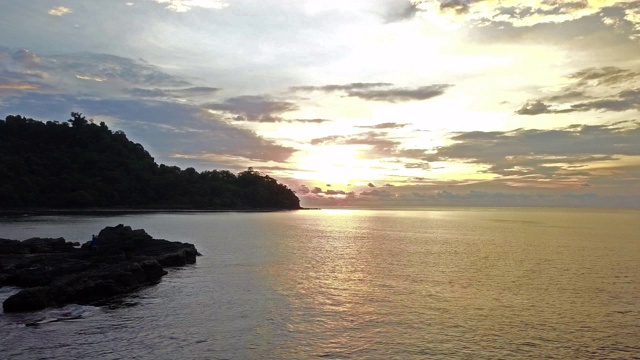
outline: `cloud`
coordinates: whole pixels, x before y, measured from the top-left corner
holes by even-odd
[[[520,109],[516,111],[517,114],[522,115],[537,115],[547,113],[549,112],[549,106],[541,101],[536,101],[528,102],[524,105]]]
[[[370,131],[364,133],[349,135],[334,135],[318,138],[314,138],[309,143],[313,145],[342,145],[367,146],[366,150],[363,149],[360,154],[360,158],[368,158],[380,160],[386,158],[398,158],[426,160],[426,149],[414,149],[402,148],[402,142],[397,140],[388,138],[388,134],[384,132]]]
[[[358,193],[349,192],[346,197],[319,196],[313,195],[301,196],[301,202],[304,206],[317,207],[351,207],[364,208],[389,207],[462,206],[524,206],[569,207],[579,206],[596,207],[636,208],[640,202],[640,196],[634,193],[622,194],[599,194],[592,191],[590,184],[582,183],[573,188],[566,188],[561,191],[556,191],[551,188],[539,188],[533,191],[507,185],[505,182],[483,182],[452,184],[456,182],[426,185],[410,185],[399,187],[394,187],[392,191],[375,189],[370,191],[362,191]]]
[[[374,101],[393,102],[404,102],[430,99],[444,94],[447,89],[453,85],[449,84],[436,84],[414,88],[395,88],[389,83],[352,83],[343,85],[305,86],[292,87],[291,91],[312,91],[335,92],[343,92],[349,97],[354,97],[366,100]]]
[[[288,122],[308,123],[317,123],[315,124],[330,122],[330,120],[326,119],[288,119],[283,121]]]
[[[431,165],[427,162],[421,162],[417,163],[406,163],[404,166],[405,168],[410,169],[416,169],[429,170],[431,169]]]
[[[334,92],[341,91],[348,92],[352,91],[363,90],[372,88],[387,87],[394,84],[389,83],[380,82],[376,83],[351,83],[342,85],[330,84],[332,85],[314,86],[299,86],[291,87],[290,90],[295,92],[300,91],[310,92],[313,91]]]
[[[342,190],[327,190],[325,193],[325,194],[330,196],[341,195],[346,195],[350,194]]]
[[[385,122],[387,123],[382,123],[370,126],[356,126],[357,128],[378,129],[396,129],[405,127],[409,124],[403,124],[392,122]]]
[[[13,61],[28,69],[35,68],[39,67],[41,62],[40,57],[34,54],[27,49],[20,49],[11,54],[11,57]]]
[[[72,10],[66,7],[62,6],[58,6],[53,8],[48,11],[48,14],[54,16],[63,16],[72,13]]]
[[[211,87],[193,87],[178,89],[168,89],[154,88],[150,89],[146,88],[141,88],[133,87],[135,88],[124,89],[124,92],[133,96],[149,98],[183,98],[204,97],[212,95],[220,91],[222,89]]]
[[[373,183],[369,182],[367,185],[367,186],[372,188],[375,187],[376,187]]]
[[[527,102],[515,113],[521,115],[559,114],[576,112],[597,111],[606,111],[619,112],[640,109],[640,72],[609,66],[610,67],[589,68],[575,72],[566,77],[574,81],[556,93],[558,94]],[[619,88],[626,88],[620,92]]]
[[[543,44],[571,52],[582,51],[582,57],[592,64],[614,64],[640,55],[640,2],[632,0],[623,1],[613,0],[589,1],[587,7],[581,8],[580,1],[546,1],[526,2],[486,0],[481,3],[477,2],[470,3],[469,12],[450,20],[459,26],[461,23],[470,28],[469,34],[472,40],[494,45],[499,43],[520,44]]]
[[[19,114],[41,120],[58,120],[66,118],[71,111],[79,111],[90,117],[110,119],[112,130],[121,129],[132,139],[143,144],[151,153],[167,162],[178,158],[202,161],[202,166],[213,167],[220,158],[235,157],[237,161],[285,162],[296,150],[292,148],[280,145],[260,137],[251,131],[231,126],[214,115],[195,105],[153,100],[129,99],[104,99],[63,94],[54,94],[30,92],[5,97],[0,104],[0,111],[7,113]]]
[[[466,21],[484,26],[491,23],[498,23],[507,24],[519,27],[531,27],[541,24],[560,23],[574,21],[601,13],[611,12],[612,9],[621,9],[623,21],[632,23],[637,22],[637,11],[640,6],[635,0],[605,0],[597,1],[577,0],[571,1],[551,0],[522,2],[518,1],[506,0],[421,0],[416,5],[418,11],[430,12],[438,10],[443,13],[452,13]],[[601,21],[607,22],[607,18],[603,17]],[[610,22],[611,27],[617,24]]]
[[[217,9],[223,9],[230,5],[226,1],[220,0],[154,0],[158,3],[163,4],[167,4],[166,9],[176,12],[186,12],[194,8]]]
[[[159,67],[150,64],[140,59],[133,59],[111,55],[91,53],[81,53],[46,55],[36,54],[27,49],[12,50],[0,47],[0,84],[27,84],[32,89],[37,88],[40,92],[82,94],[88,96],[113,97],[141,97],[173,100],[187,98],[192,101],[215,94],[220,88],[204,86],[195,86],[183,78],[170,74]]]
[[[634,80],[640,77],[640,73],[629,69],[625,69],[613,66],[595,68],[595,67],[587,68],[568,75],[568,78],[576,81],[573,86],[580,87],[590,86],[592,87],[616,85]]]
[[[336,135],[313,139],[309,142],[313,145],[335,144],[338,145],[363,145],[371,147],[367,152],[369,156],[375,157],[382,156],[392,156],[400,144],[400,142],[393,140],[385,139],[383,134],[376,132],[366,132],[366,133],[344,136]]]
[[[609,168],[640,155],[640,123],[634,120],[601,125],[574,125],[559,129],[542,130],[534,129],[520,129],[509,131],[495,131],[491,132],[477,131],[456,134],[451,139],[456,143],[438,148],[435,153],[426,155],[430,161],[448,161],[453,159],[487,166],[485,172],[501,176],[518,178],[527,177],[546,181],[550,179],[572,179],[577,182],[577,177],[594,176],[602,172],[596,165],[606,163]]]
[[[297,110],[298,106],[292,102],[286,101],[275,100],[267,96],[240,96],[227,99],[220,103],[211,103],[207,105],[208,109],[227,112],[236,116],[234,120],[241,121],[266,122],[279,122],[284,120],[279,116],[286,112]]]
[[[382,17],[386,23],[390,23],[408,20],[412,19],[419,11],[417,2],[405,0],[395,1],[386,0],[384,3],[385,7],[382,12]]]
[[[470,5],[474,2],[470,0],[445,0],[440,2],[440,11],[447,11],[451,10],[458,14],[464,14],[469,13]]]
[[[412,89],[404,89],[398,88],[394,89],[372,90],[364,90],[354,91],[349,94],[349,96],[356,97],[367,100],[391,102],[402,102],[420,100],[424,100],[443,95],[446,89],[453,85],[447,84],[436,84],[434,85],[425,86]]]
[[[49,71],[55,71],[73,74],[90,78],[99,78],[107,81],[150,86],[164,86],[171,87],[190,86],[189,82],[176,76],[170,74],[164,71],[160,68],[142,61],[113,55],[90,53],[76,53],[74,54],[66,54],[52,55],[47,57],[47,62],[43,64],[43,68]]]
[[[604,111],[615,111],[640,110],[640,88],[627,90],[622,91],[611,98],[579,103],[571,105],[571,111],[582,111],[580,112],[597,110]]]
[[[373,197],[385,199],[394,198],[395,194],[386,190],[373,190],[369,191],[364,191],[359,194],[359,196],[364,197]]]
[[[544,100],[551,102],[564,103],[587,99],[591,97],[585,94],[585,92],[581,91],[567,91],[569,92],[562,93],[562,92],[547,98]]]

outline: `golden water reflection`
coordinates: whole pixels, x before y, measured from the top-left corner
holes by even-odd
[[[599,268],[603,265],[625,267],[621,272],[638,273],[638,267],[628,258],[600,258],[597,265],[589,263],[602,245],[583,236],[593,234],[597,224],[579,231],[562,223],[556,223],[545,213],[516,216],[500,213],[476,213],[475,218],[460,212],[440,212],[386,213],[361,211],[347,212],[341,210],[323,212],[298,224],[298,241],[288,243],[287,259],[275,274],[278,288],[290,302],[292,311],[286,322],[291,339],[280,348],[279,356],[357,358],[395,356],[399,353],[412,357],[472,354],[474,349],[482,348],[498,357],[522,356],[535,353],[535,348],[549,346],[549,341],[563,341],[580,349],[581,340],[561,328],[580,326],[589,338],[597,338],[601,325],[593,321],[610,315],[610,305],[597,284],[608,281]],[[632,297],[632,290],[621,287],[625,298]],[[575,221],[584,221],[584,217],[576,216]],[[602,277],[594,283],[594,274]]]

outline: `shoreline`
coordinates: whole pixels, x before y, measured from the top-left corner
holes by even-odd
[[[243,212],[250,213],[257,212],[279,212],[305,210],[320,210],[320,208],[279,209],[165,209],[161,208],[147,209],[113,208],[96,208],[74,209],[38,209],[27,208],[23,209],[0,209],[0,217],[36,216],[51,215],[105,215],[136,214],[159,213],[212,213]]]

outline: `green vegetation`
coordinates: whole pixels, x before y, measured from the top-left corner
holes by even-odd
[[[294,192],[274,179],[255,171],[251,168],[237,175],[225,170],[204,171],[199,173],[193,168],[182,170],[175,166],[158,165],[142,145],[131,142],[122,131],[112,132],[103,122],[97,125],[88,121],[79,113],[71,113],[71,119],[63,123],[49,121],[45,123],[20,116],[8,116],[0,122],[0,208],[115,208],[202,209],[299,209],[299,201]]]

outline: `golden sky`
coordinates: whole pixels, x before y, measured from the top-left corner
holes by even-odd
[[[122,131],[149,150],[158,162],[203,170],[217,169],[242,170],[250,166],[289,185],[307,206],[389,207],[447,205],[640,207],[640,1],[386,0],[306,0],[296,1],[246,0],[34,1],[0,4],[0,52],[0,107],[4,116],[15,113],[41,120],[65,121],[73,110]]]

